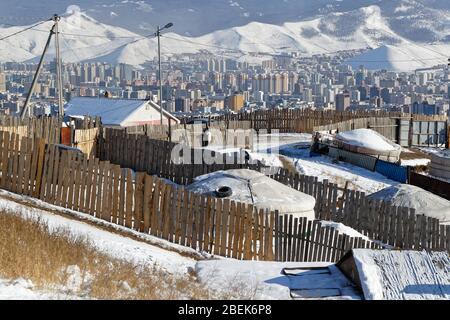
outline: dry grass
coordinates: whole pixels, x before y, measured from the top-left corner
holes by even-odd
[[[27,219],[8,212],[0,212],[0,277],[8,279],[24,278],[32,281],[36,288],[57,291],[61,295],[103,299],[197,299],[220,298],[217,294],[201,287],[194,276],[181,277],[168,274],[153,266],[137,265],[110,257],[96,250],[87,238],[76,236],[63,229],[55,230],[50,230],[45,221],[32,219]]]
[[[400,159],[405,160],[424,159],[431,159],[431,155],[428,154],[421,151],[421,150],[413,148],[409,149],[409,152],[401,152],[400,157]]]

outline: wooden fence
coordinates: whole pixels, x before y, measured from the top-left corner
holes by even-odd
[[[52,204],[86,213],[109,222],[159,237],[178,244],[217,255],[239,259],[269,260],[330,261],[325,259],[339,259],[348,247],[337,232],[316,223],[299,224],[298,228],[283,225],[278,213],[265,210],[256,210],[252,205],[190,193],[181,186],[174,185],[163,179],[140,172],[134,174],[131,169],[124,169],[110,163],[69,150],[60,149],[57,145],[47,145],[42,138],[32,144],[31,139],[6,132],[1,132],[1,154],[0,169],[2,174],[0,182],[1,187],[10,191],[35,197]],[[292,238],[305,248],[293,246],[299,255],[288,254]],[[353,247],[364,247],[369,245],[358,239],[351,238],[350,242]],[[330,256],[314,254],[316,248],[320,251],[329,252]],[[331,234],[328,240],[319,235]],[[293,216],[287,216],[286,221],[292,221]],[[338,242],[332,242],[336,238]]]
[[[71,120],[74,124],[74,128],[77,129],[84,130],[96,128],[100,128],[102,127],[101,118],[97,116],[95,117],[85,116],[81,118],[72,118]]]
[[[312,133],[315,127],[341,122],[354,119],[374,117],[379,118],[391,118],[412,117],[413,120],[424,121],[447,121],[443,116],[434,116],[414,115],[397,112],[373,111],[364,111],[366,110],[340,112],[333,110],[313,110],[309,109],[282,109],[258,110],[251,112],[232,114],[228,114],[210,118],[227,122],[240,122],[245,121],[250,124],[248,128],[258,130],[266,128],[269,132],[275,128],[281,132],[307,132]],[[182,121],[187,122],[195,118],[186,118]]]
[[[271,177],[295,189],[313,196],[316,200],[315,214],[317,220],[326,220],[344,224],[358,231],[373,240],[377,240],[385,244],[401,249],[450,251],[450,226],[441,224],[439,220],[421,215],[417,215],[413,209],[392,206],[380,201],[369,201],[363,192],[352,190],[346,190],[342,193],[336,184],[331,184],[326,181],[317,181],[317,178],[290,174],[285,169],[281,169]]]
[[[295,218],[291,215],[286,215],[282,216],[278,216],[277,223],[275,227],[275,261],[284,261],[307,262],[312,261],[337,262],[349,250],[355,248],[367,248],[378,249],[383,247],[372,241],[359,237],[352,237],[346,234],[340,234],[336,229],[326,225],[324,227],[321,222],[317,220],[312,221],[305,218]]]
[[[228,114],[217,118],[226,121],[249,121],[252,128],[256,130],[265,129],[269,131],[276,129],[282,132],[307,132],[312,133],[315,127],[344,121],[358,118],[377,117],[398,117],[402,113],[393,113],[373,111],[371,112],[365,111],[339,112],[332,110],[322,111],[307,109],[279,109],[275,110],[259,110],[248,113]]]
[[[77,148],[87,155],[97,155],[97,149],[96,151],[98,137],[100,133],[100,128],[96,127],[88,129],[74,129],[73,147]]]
[[[223,154],[217,154],[213,151],[209,151],[214,158],[221,159],[219,163],[205,164],[175,164],[173,160],[179,161],[184,154],[172,157],[172,151],[177,144],[173,142],[152,139],[144,135],[132,134],[127,134],[124,130],[108,128],[104,128],[103,132],[98,141],[97,155],[99,159],[138,171],[142,171],[168,179],[178,184],[190,184],[194,178],[198,176],[220,170],[224,170],[244,168],[258,170],[262,165],[258,162],[253,164],[247,162],[243,158],[241,163],[236,163],[237,155],[234,155],[230,158]],[[188,147],[187,149],[191,154],[191,159],[203,154],[201,149],[193,149]]]
[[[167,141],[178,143],[182,142],[188,144],[192,147],[195,147],[194,139],[200,140],[204,128],[206,128],[206,124],[202,122],[199,122],[195,124],[185,124],[159,125],[144,125],[127,127],[122,129],[128,134],[135,134],[144,135],[152,139]],[[209,129],[216,134],[220,132],[221,139],[220,143],[224,143],[222,141],[228,141],[230,134],[242,133],[244,130],[248,133],[243,147],[250,148],[253,141],[251,135],[251,123],[248,121],[213,121],[208,124]],[[197,141],[197,145],[201,145],[200,141]],[[213,140],[211,144],[216,143]]]
[[[314,132],[322,132],[337,131],[342,132],[349,131],[357,129],[366,128],[372,129],[392,141],[397,141],[397,119],[393,118],[385,117],[371,117],[367,118],[362,118],[352,119],[341,122],[326,125],[318,126],[313,128]]]
[[[318,178],[298,174],[294,175],[284,168],[273,168],[268,173],[266,168],[260,164],[200,165],[176,165],[171,162],[170,153],[175,144],[163,141],[153,140],[143,136],[139,138],[132,135],[127,135],[117,130],[110,130],[105,136],[102,147],[107,150],[105,160],[151,174],[155,174],[179,184],[189,184],[197,176],[216,171],[238,168],[247,168],[262,171],[270,177],[301,192],[311,195],[316,199],[316,219],[341,222],[363,233],[370,234],[371,238],[396,247],[408,249],[428,249],[445,250],[450,248],[448,241],[450,229],[442,226],[436,227],[440,221],[430,218],[421,218],[411,211],[405,217],[405,211],[410,209],[387,206],[383,203],[367,202],[366,197],[363,193],[351,190],[344,190],[326,180],[318,182]],[[410,242],[410,239],[419,237],[419,241]],[[433,228],[438,229],[437,233],[431,234]],[[143,141],[139,148],[137,144],[139,140]],[[373,217],[373,212],[377,212],[377,218]],[[130,150],[128,153],[120,150]],[[354,203],[362,205],[355,207]],[[121,158],[126,153],[125,159]]]
[[[24,137],[20,139],[18,135],[1,132],[1,156],[0,169],[2,174],[0,184],[4,189],[21,194],[26,194],[58,206],[86,213],[109,222],[152,235],[201,251],[239,259],[274,260],[273,244],[275,213],[266,211],[258,211],[251,205],[194,194],[163,179],[141,172],[133,173],[131,169],[124,169],[110,163],[69,150],[60,149],[55,145],[48,145],[40,138],[36,150],[31,148],[31,139]]]
[[[450,183],[445,181],[441,180],[428,176],[409,170],[408,175],[408,183],[424,189],[435,194],[440,196],[450,201]]]
[[[27,118],[23,119],[14,116],[0,115],[0,131],[7,131],[14,134],[18,134],[20,137],[39,138],[44,139],[47,143],[51,143],[56,144],[60,143],[61,122],[59,118],[53,117]]]

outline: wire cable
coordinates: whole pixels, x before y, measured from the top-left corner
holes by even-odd
[[[18,31],[8,35],[1,38],[0,37],[0,41],[3,41],[7,39],[22,33],[34,28],[51,20],[46,20],[48,21],[42,21],[26,28],[22,29]],[[48,30],[45,32],[49,32]]]

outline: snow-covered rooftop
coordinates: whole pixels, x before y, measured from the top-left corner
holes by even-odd
[[[141,110],[144,105],[146,105],[160,112],[160,107],[156,104],[149,100],[127,99],[100,98],[86,97],[74,97],[65,107],[66,114],[70,116],[100,116],[103,124],[112,125],[123,125],[132,114]],[[164,115],[178,122],[178,120],[165,110],[162,111]]]
[[[357,146],[373,150],[380,151],[393,151],[400,148],[388,140],[380,134],[370,129],[363,129],[357,129],[350,131],[340,133],[336,135],[336,139],[351,145]]]
[[[447,252],[406,251],[358,249],[353,249],[351,253],[353,257],[358,275],[365,298],[371,300],[434,300],[441,299],[446,300],[450,299],[450,259]],[[349,258],[347,255],[343,260]]]
[[[66,114],[73,116],[84,116],[88,115],[93,116],[100,116],[103,123],[113,125],[120,125],[130,114],[134,112],[147,101],[141,100],[111,99],[101,98],[74,97],[66,106]]]

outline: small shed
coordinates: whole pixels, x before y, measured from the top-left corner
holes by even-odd
[[[357,129],[340,133],[335,136],[334,145],[341,149],[353,152],[372,156],[385,161],[392,162],[399,162],[401,151],[401,146],[396,144],[374,130],[362,128],[364,129]]]
[[[297,217],[306,217],[312,221],[315,217],[314,207],[316,202],[315,198],[280,183],[259,172],[246,169],[232,169],[234,170],[218,171],[197,177],[194,182],[185,188],[189,191],[210,196],[226,198],[234,201],[252,204],[258,209],[267,209],[271,211],[278,210],[280,214],[291,214]],[[221,193],[220,190],[224,190],[229,191]]]
[[[393,250],[353,249],[345,254],[336,265],[363,293],[365,300],[450,300],[450,259],[447,252],[406,251]]]
[[[160,125],[161,117],[161,109],[159,105],[149,100],[127,99],[122,99],[90,97],[74,97],[65,107],[65,115],[72,117],[97,116],[101,117],[102,123],[107,126],[118,126],[125,127],[149,124]],[[167,125],[169,121],[173,124],[177,124],[181,122],[170,113],[163,109],[163,124]]]

